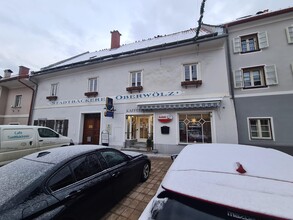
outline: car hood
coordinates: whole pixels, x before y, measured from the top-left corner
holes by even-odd
[[[131,151],[124,151],[122,152],[132,157],[137,157],[144,154],[140,153]]]

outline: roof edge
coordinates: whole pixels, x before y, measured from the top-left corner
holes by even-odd
[[[75,68],[99,63],[114,60],[116,59],[130,57],[134,55],[141,54],[168,49],[175,47],[178,47],[196,43],[199,43],[214,40],[220,38],[226,37],[228,35],[225,33],[221,33],[219,36],[218,33],[211,33],[213,34],[209,34],[201,36],[197,38],[194,37],[180,41],[172,42],[170,43],[157,45],[152,47],[148,47],[136,50],[114,54],[96,58],[91,60],[86,60],[74,63],[56,67],[54,68],[48,68],[44,69],[44,68],[39,71],[37,71],[31,72],[31,77],[38,76],[42,74],[51,73]]]
[[[289,7],[289,8],[284,9],[261,14],[260,15],[256,15],[242,19],[230,22],[223,24],[227,27],[229,27],[241,24],[258,20],[262,19],[279,15],[288,13],[293,12],[293,7]]]
[[[41,70],[49,69],[51,67],[62,63],[78,57],[83,55],[89,53],[89,51],[82,53],[69,58],[65,59],[49,65],[45,67],[41,68]]]

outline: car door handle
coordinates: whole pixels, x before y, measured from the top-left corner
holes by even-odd
[[[72,199],[77,197],[81,192],[81,190],[76,190],[78,191],[74,191],[70,192],[70,194],[66,196],[65,195],[65,199]]]
[[[39,140],[39,142],[43,142],[43,140]]]
[[[118,177],[120,174],[120,172],[116,172],[112,174],[112,177]]]

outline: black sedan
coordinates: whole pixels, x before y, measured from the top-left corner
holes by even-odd
[[[0,220],[28,219],[98,219],[104,215],[108,210],[122,198],[138,183],[148,179],[151,167],[150,161],[145,155],[133,152],[124,153],[113,148],[90,145],[76,145],[74,146],[62,147],[31,154],[6,165],[0,168]]]

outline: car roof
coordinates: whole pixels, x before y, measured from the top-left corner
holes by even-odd
[[[233,144],[193,144],[185,147],[174,161],[167,173],[162,183],[163,188],[178,193],[219,204],[274,216],[282,216],[286,218],[292,218],[293,214],[293,157],[289,155],[276,150],[252,146]],[[240,165],[246,173],[236,171]]]
[[[3,129],[17,129],[32,128],[49,128],[47,127],[42,126],[26,125],[0,125],[0,128]]]
[[[106,148],[106,147],[98,145],[72,145],[68,146],[53,148],[42,151],[25,156],[24,159],[27,159],[45,163],[49,163],[56,164],[61,162],[65,160],[65,159],[69,159],[85,153],[86,153],[100,149]]]

